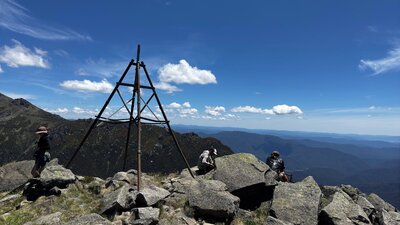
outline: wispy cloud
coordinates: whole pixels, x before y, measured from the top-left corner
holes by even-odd
[[[115,76],[120,76],[124,70],[127,64],[127,62],[111,62],[104,59],[100,59],[96,60],[92,59],[88,59],[84,64],[79,66],[77,70],[76,69],[75,74],[83,76],[86,76],[91,75],[89,76],[105,77],[107,78]]]
[[[106,80],[105,79],[100,82],[93,81],[87,80],[80,81],[78,80],[70,80],[64,81],[59,85],[62,87],[66,89],[79,91],[82,92],[96,92],[109,93],[114,89],[113,85]]]
[[[0,92],[7,96],[14,99],[21,98],[28,100],[36,99],[36,96],[29,94],[24,94],[9,92],[4,92],[2,91]]]
[[[30,15],[30,11],[19,4],[12,0],[2,0],[0,3],[0,27],[10,30],[14,32],[30,36],[35,38],[49,40],[93,40],[90,36],[81,34],[71,29],[57,25],[47,23],[47,22],[40,20]]]
[[[4,71],[1,66],[0,64],[0,73],[3,73]]]
[[[12,67],[17,68],[21,66],[30,66],[44,68],[49,68],[50,66],[48,62],[45,58],[47,54],[47,52],[43,50],[38,48],[34,48],[34,50],[29,49],[16,40],[12,40],[15,46],[11,46],[5,45],[0,48],[0,62],[6,63],[8,66]]]
[[[348,108],[331,108],[314,110],[314,112],[318,113],[329,114],[342,114],[353,115],[372,114],[382,114],[380,115],[387,114],[399,114],[400,112],[400,107],[394,107],[374,106],[370,106],[368,107]]]
[[[231,112],[240,113],[253,113],[271,115],[285,115],[294,114],[298,115],[299,114],[303,114],[302,110],[299,107],[295,106],[289,106],[285,104],[281,105],[277,105],[275,106],[271,109],[266,109],[258,108],[251,106],[242,106],[236,107],[231,109]]]
[[[373,71],[374,71],[373,75],[376,75],[392,71],[396,71],[400,70],[400,47],[396,47],[388,52],[388,56],[384,58],[375,60],[365,60],[363,59],[360,61],[359,68],[363,70],[369,69]]]

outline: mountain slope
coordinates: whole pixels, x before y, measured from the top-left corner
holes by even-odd
[[[82,120],[70,121],[42,110],[23,99],[12,99],[0,94],[0,165],[13,161],[32,159],[32,155],[36,147],[37,136],[34,132],[39,126],[44,125],[49,128],[51,140],[51,153],[53,158],[58,157],[61,164],[66,164],[85,134],[92,120]],[[75,159],[72,164],[73,171],[84,175],[93,175],[103,177],[107,177],[122,169],[127,131],[127,124],[118,125],[104,124],[94,129]],[[170,135],[164,128],[156,126],[142,126],[142,167],[145,172],[161,172],[166,173],[173,172],[183,169],[185,165]],[[218,149],[219,155],[224,155],[233,153],[230,149],[214,138],[202,138],[193,133],[185,134],[176,133],[178,141],[190,165],[195,165],[201,152],[212,145]],[[136,129],[133,129],[128,154],[128,165],[131,169],[136,167]]]

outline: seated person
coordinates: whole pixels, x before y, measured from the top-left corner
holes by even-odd
[[[197,165],[199,170],[197,172],[198,175],[202,175],[207,173],[213,169],[215,168],[215,163],[213,157],[217,155],[217,150],[214,148],[212,147],[208,149],[203,151],[201,155],[199,157]]]
[[[274,171],[278,174],[278,179],[279,181],[288,182],[288,178],[284,171],[285,167],[284,165],[284,161],[280,157],[280,153],[277,151],[273,151],[270,156],[267,157],[266,164]]]

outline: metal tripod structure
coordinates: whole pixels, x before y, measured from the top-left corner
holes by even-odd
[[[131,135],[132,125],[135,124],[137,128],[137,184],[138,190],[140,190],[141,184],[141,124],[166,124],[169,132],[191,175],[194,179],[194,176],[187,161],[185,156],[182,151],[174,133],[171,128],[171,127],[151,79],[143,61],[140,63],[140,46],[138,44],[136,61],[131,59],[127,67],[108,98],[93,122],[69,161],[66,166],[68,168],[89,136],[91,132],[99,122],[112,123],[128,123],[127,139],[126,142],[124,156],[123,170],[126,170],[127,158],[130,137]],[[103,117],[102,115],[115,94],[116,92],[123,103],[123,105],[129,114],[129,119],[112,119]],[[129,101],[125,102],[119,90],[119,86],[125,86],[133,88],[132,97]],[[162,114],[163,119],[158,119],[149,106],[150,101],[155,98]],[[135,75],[133,84],[122,82],[132,66],[135,66]],[[152,90],[152,94],[146,102],[141,96],[141,89],[147,89]],[[143,69],[149,84],[149,86],[141,85],[140,78],[140,69]],[[157,119],[148,118],[142,116],[142,113],[147,107],[155,117]],[[136,96],[137,112],[136,118],[134,116],[134,108],[135,98]],[[142,100],[145,104],[141,108],[141,102]],[[131,101],[130,110],[128,106]]]

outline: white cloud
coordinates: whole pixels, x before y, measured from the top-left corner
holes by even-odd
[[[196,108],[192,108],[189,102],[185,102],[182,104],[180,104],[176,102],[173,102],[165,106],[165,111],[173,115],[177,115],[181,117],[185,117],[197,115],[198,111]],[[158,111],[161,111],[159,110],[161,109],[157,108]]]
[[[59,108],[55,109],[51,110],[53,109],[44,109],[47,111],[51,113],[58,114],[62,114],[67,113],[70,111],[66,108]]]
[[[238,106],[240,107],[236,107],[230,110],[233,112],[240,113],[255,113],[264,114],[268,114],[272,115],[273,114],[272,110],[266,109],[257,108],[252,106]]]
[[[4,72],[0,64],[0,73],[3,73]]]
[[[225,115],[225,117],[230,118],[237,118],[239,117],[233,114],[229,114],[229,113]]]
[[[112,92],[113,88],[114,88],[113,85],[106,80],[105,79],[100,82],[98,82],[87,80],[80,81],[76,80],[71,80],[63,81],[63,82],[59,84],[66,89],[75,90],[83,92],[97,92],[108,93]]]
[[[382,59],[372,60],[365,60],[363,59],[360,61],[359,68],[363,70],[368,69],[372,69],[370,70],[374,71],[374,75],[376,75],[387,72],[400,70],[400,47],[398,47],[394,49],[389,51],[388,56]]]
[[[205,112],[209,115],[213,116],[217,116],[222,115],[220,114],[226,111],[224,107],[222,106],[205,106]]]
[[[75,113],[80,114],[82,114],[86,112],[87,111],[79,107],[74,107],[72,111]]]
[[[179,103],[173,102],[167,106],[171,107],[169,108],[181,108],[181,105]]]
[[[236,107],[231,109],[231,112],[242,113],[254,113],[270,115],[278,115],[297,114],[301,114],[303,113],[299,107],[295,106],[289,106],[285,104],[281,105],[277,105],[275,106],[271,109],[266,109],[258,108],[251,106],[242,106]]]
[[[44,57],[46,56],[47,52],[37,48],[36,47],[34,52],[20,43],[20,42],[16,40],[12,40],[15,45],[11,47],[6,45],[0,48],[0,62],[6,63],[8,66],[12,67],[17,68],[21,66],[30,66],[44,68],[49,68],[50,66],[48,62]]]
[[[154,84],[155,88],[166,91],[166,92],[170,94],[176,92],[182,91],[182,89],[180,89],[176,86],[172,85],[168,83],[159,82],[161,83],[156,83]]]
[[[97,111],[95,110],[85,109],[78,107],[73,107],[72,112],[78,114],[82,114],[93,115],[97,114]]]
[[[203,84],[201,85],[208,84],[217,83],[216,77],[211,71],[198,69],[197,67],[193,67],[185,60],[183,59],[179,61],[179,64],[173,64],[169,63],[165,65],[158,70],[159,80],[163,83],[169,83],[173,82],[179,84],[185,83],[188,84]]]
[[[193,108],[182,108],[184,109],[179,109],[179,112],[182,114],[186,114],[193,115],[197,113],[198,111],[197,109]]]
[[[300,114],[304,113],[300,110],[300,108],[296,106],[289,106],[285,104],[281,105],[274,106],[272,110],[273,110],[274,114],[278,115],[295,114]]]
[[[3,1],[0,1],[0,27],[10,30],[14,32],[30,36],[35,38],[49,40],[92,40],[90,36],[83,35],[75,31],[65,27],[50,25],[44,21],[42,21],[30,15],[30,11],[25,8],[12,0],[7,0]]]

